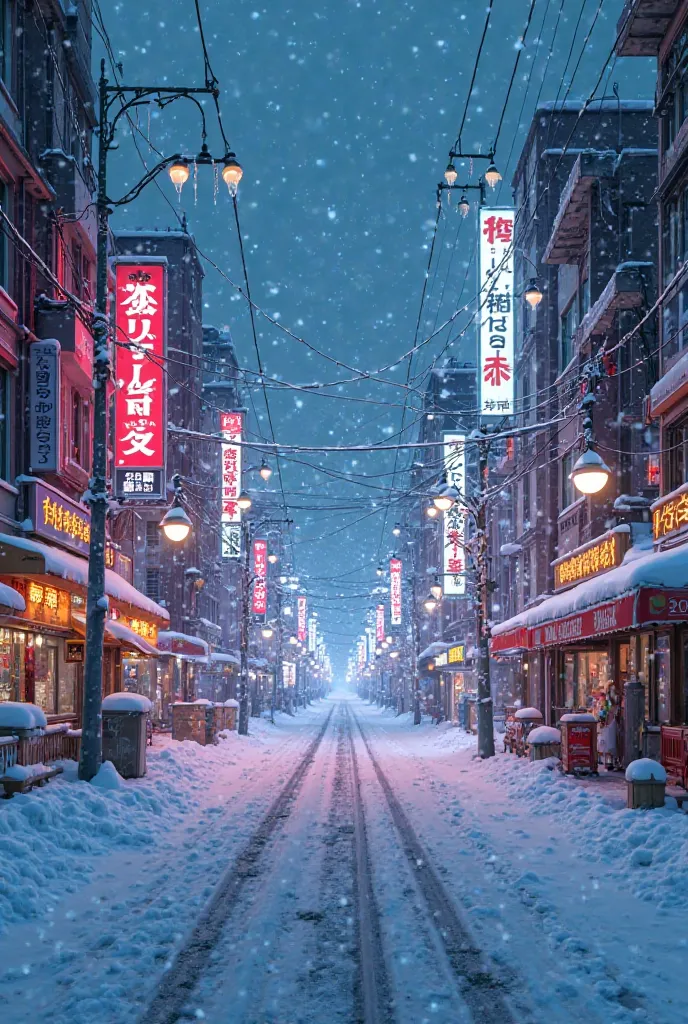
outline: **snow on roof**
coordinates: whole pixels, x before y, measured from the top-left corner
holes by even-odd
[[[52,546],[28,539],[3,533],[0,537],[0,544],[42,555],[45,561],[45,572],[88,587],[88,563],[87,559]],[[135,607],[165,621],[169,621],[169,612],[143,594],[112,570],[105,569],[105,592],[112,598]],[[2,559],[0,555],[0,572],[2,572]]]
[[[147,713],[151,710],[152,706],[151,702],[146,696],[132,692],[117,692],[103,697],[102,706],[103,710],[108,711],[121,711]]]
[[[653,100],[623,100],[619,103],[616,99],[598,99],[588,102],[585,108],[585,112],[598,112],[605,111],[616,113],[620,106],[622,111],[649,112],[654,111],[655,105]],[[536,112],[550,112],[555,111],[578,112],[583,109],[584,104],[582,100],[544,101],[538,104]]]
[[[162,643],[167,644],[168,640],[172,646],[172,641],[176,640],[198,646],[204,650],[206,657],[209,653],[209,647],[207,642],[199,637],[190,635],[175,631],[167,630],[158,632],[158,641],[159,647]]]
[[[533,627],[624,596],[642,587],[654,587],[672,589],[688,587],[688,545],[682,545],[669,550],[657,552],[647,550],[651,543],[643,542],[629,548],[620,566],[602,575],[583,582],[567,591],[548,598],[536,606],[492,627],[492,635],[498,635],[519,627]]]

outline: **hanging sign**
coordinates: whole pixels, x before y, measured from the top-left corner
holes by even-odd
[[[554,570],[555,590],[559,590],[609,571],[620,564],[628,546],[629,534],[620,534],[612,530],[602,536],[578,548],[552,563]]]
[[[402,619],[402,582],[401,578],[402,566],[402,560],[393,558],[389,562],[390,582],[390,622],[392,626],[396,626],[401,625]]]
[[[296,680],[296,666],[294,662],[283,661],[283,683],[285,687],[294,687]]]
[[[30,469],[32,473],[57,472],[60,468],[60,344],[55,339],[31,343],[29,350],[30,356],[29,414],[30,434]]]
[[[310,654],[316,651],[317,641],[317,620],[312,616],[308,621],[308,650]]]
[[[118,497],[130,499],[165,498],[164,480],[166,435],[164,362],[166,355],[166,262],[134,262],[118,261],[116,268],[115,318],[116,328],[115,456],[115,492]]]
[[[465,546],[466,510],[462,503],[456,501],[451,508],[443,514],[444,553],[443,558],[443,592],[445,597],[454,597],[466,595],[465,560]],[[465,435],[445,432],[443,436],[444,444],[444,464],[447,484],[455,487],[462,497],[466,494],[466,481]]]
[[[252,612],[258,616],[266,616],[267,609],[267,541],[263,539],[254,539],[253,544],[253,560],[252,558],[254,580],[252,600]]]
[[[364,669],[366,662],[366,646],[365,639],[362,639],[357,642],[357,664],[359,671]]]
[[[501,416],[514,414],[514,299],[513,243],[514,209],[480,208],[480,322],[479,326],[481,415]]]
[[[306,596],[300,596],[297,600],[297,638],[300,643],[305,642],[307,634],[307,600]]]
[[[376,638],[377,642],[382,642],[385,638],[385,626],[384,605],[378,605],[376,609]]]
[[[238,558],[241,553],[241,512],[237,503],[241,490],[241,446],[235,442],[241,442],[243,415],[240,411],[220,414],[220,429],[223,440],[221,451],[222,496],[221,501],[221,554],[223,559]]]

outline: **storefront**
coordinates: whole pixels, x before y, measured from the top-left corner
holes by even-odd
[[[90,528],[89,511],[40,481],[25,485],[33,533],[43,540],[0,534],[0,563],[2,567],[0,598],[0,698],[38,703],[53,720],[79,718],[83,699],[83,667],[85,656],[85,622]],[[106,628],[103,673],[103,694],[123,688],[122,655],[129,651],[141,656],[145,641],[146,657],[153,657],[154,645],[141,634],[152,633],[170,621],[167,611],[136,590],[126,576],[131,573],[131,561],[109,545],[106,552],[105,591],[110,604]],[[18,596],[12,607],[2,595],[10,592]]]
[[[167,630],[158,632],[156,645],[160,658],[158,665],[156,700],[159,705],[159,720],[165,722],[170,722],[169,706],[173,703],[194,701],[199,695],[198,688],[201,675],[208,669],[210,662],[209,645],[202,638],[174,631]]]
[[[477,694],[477,679],[475,667],[474,649],[463,643],[448,645],[446,651],[440,653],[433,659],[440,678],[440,698],[442,702],[444,716],[448,720],[457,722],[465,717],[465,705]]]
[[[222,652],[211,652],[207,666],[202,668],[198,684],[198,696],[209,699],[215,702],[223,702],[237,696],[237,680],[240,663],[239,657],[235,654]]]
[[[528,678],[526,701],[542,710],[546,721],[554,725],[564,712],[581,709],[596,715],[600,728],[614,734],[616,746],[611,755],[622,756],[624,701],[624,686],[632,677],[643,684],[646,732],[665,724],[685,724],[688,707],[688,588],[680,584],[688,583],[688,545],[663,550],[652,550],[648,538],[611,569],[605,569],[506,622],[492,628],[491,654],[518,648],[527,653],[529,667],[537,666],[537,679]]]

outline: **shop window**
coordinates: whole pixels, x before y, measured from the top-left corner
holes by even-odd
[[[57,685],[57,647],[46,642],[44,637],[36,636],[34,644],[34,683],[35,703],[43,709],[46,714],[57,714]]]
[[[158,568],[146,568],[146,596],[155,601],[159,601],[161,596],[161,570]]]
[[[671,637],[667,634],[660,634],[657,638],[655,656],[656,695],[657,715],[657,723],[662,724],[668,724],[671,719],[670,689],[671,669]]]
[[[666,489],[668,493],[688,481],[688,419],[683,419],[675,425],[666,429],[664,442],[667,476]]]

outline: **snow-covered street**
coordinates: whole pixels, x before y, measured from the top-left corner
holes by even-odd
[[[616,785],[574,783],[542,765],[503,755],[484,763],[474,759],[475,739],[455,727],[412,726],[409,720],[341,694],[275,724],[256,720],[248,740],[231,734],[213,748],[155,739],[147,778],[98,790],[69,776],[0,805],[0,855],[9,872],[1,888],[0,991],[5,1020],[65,1024],[202,1019],[233,1024],[350,1021],[443,1022],[648,1021],[665,1024],[686,1020],[680,988],[688,940],[687,818],[673,809],[627,812]]]

